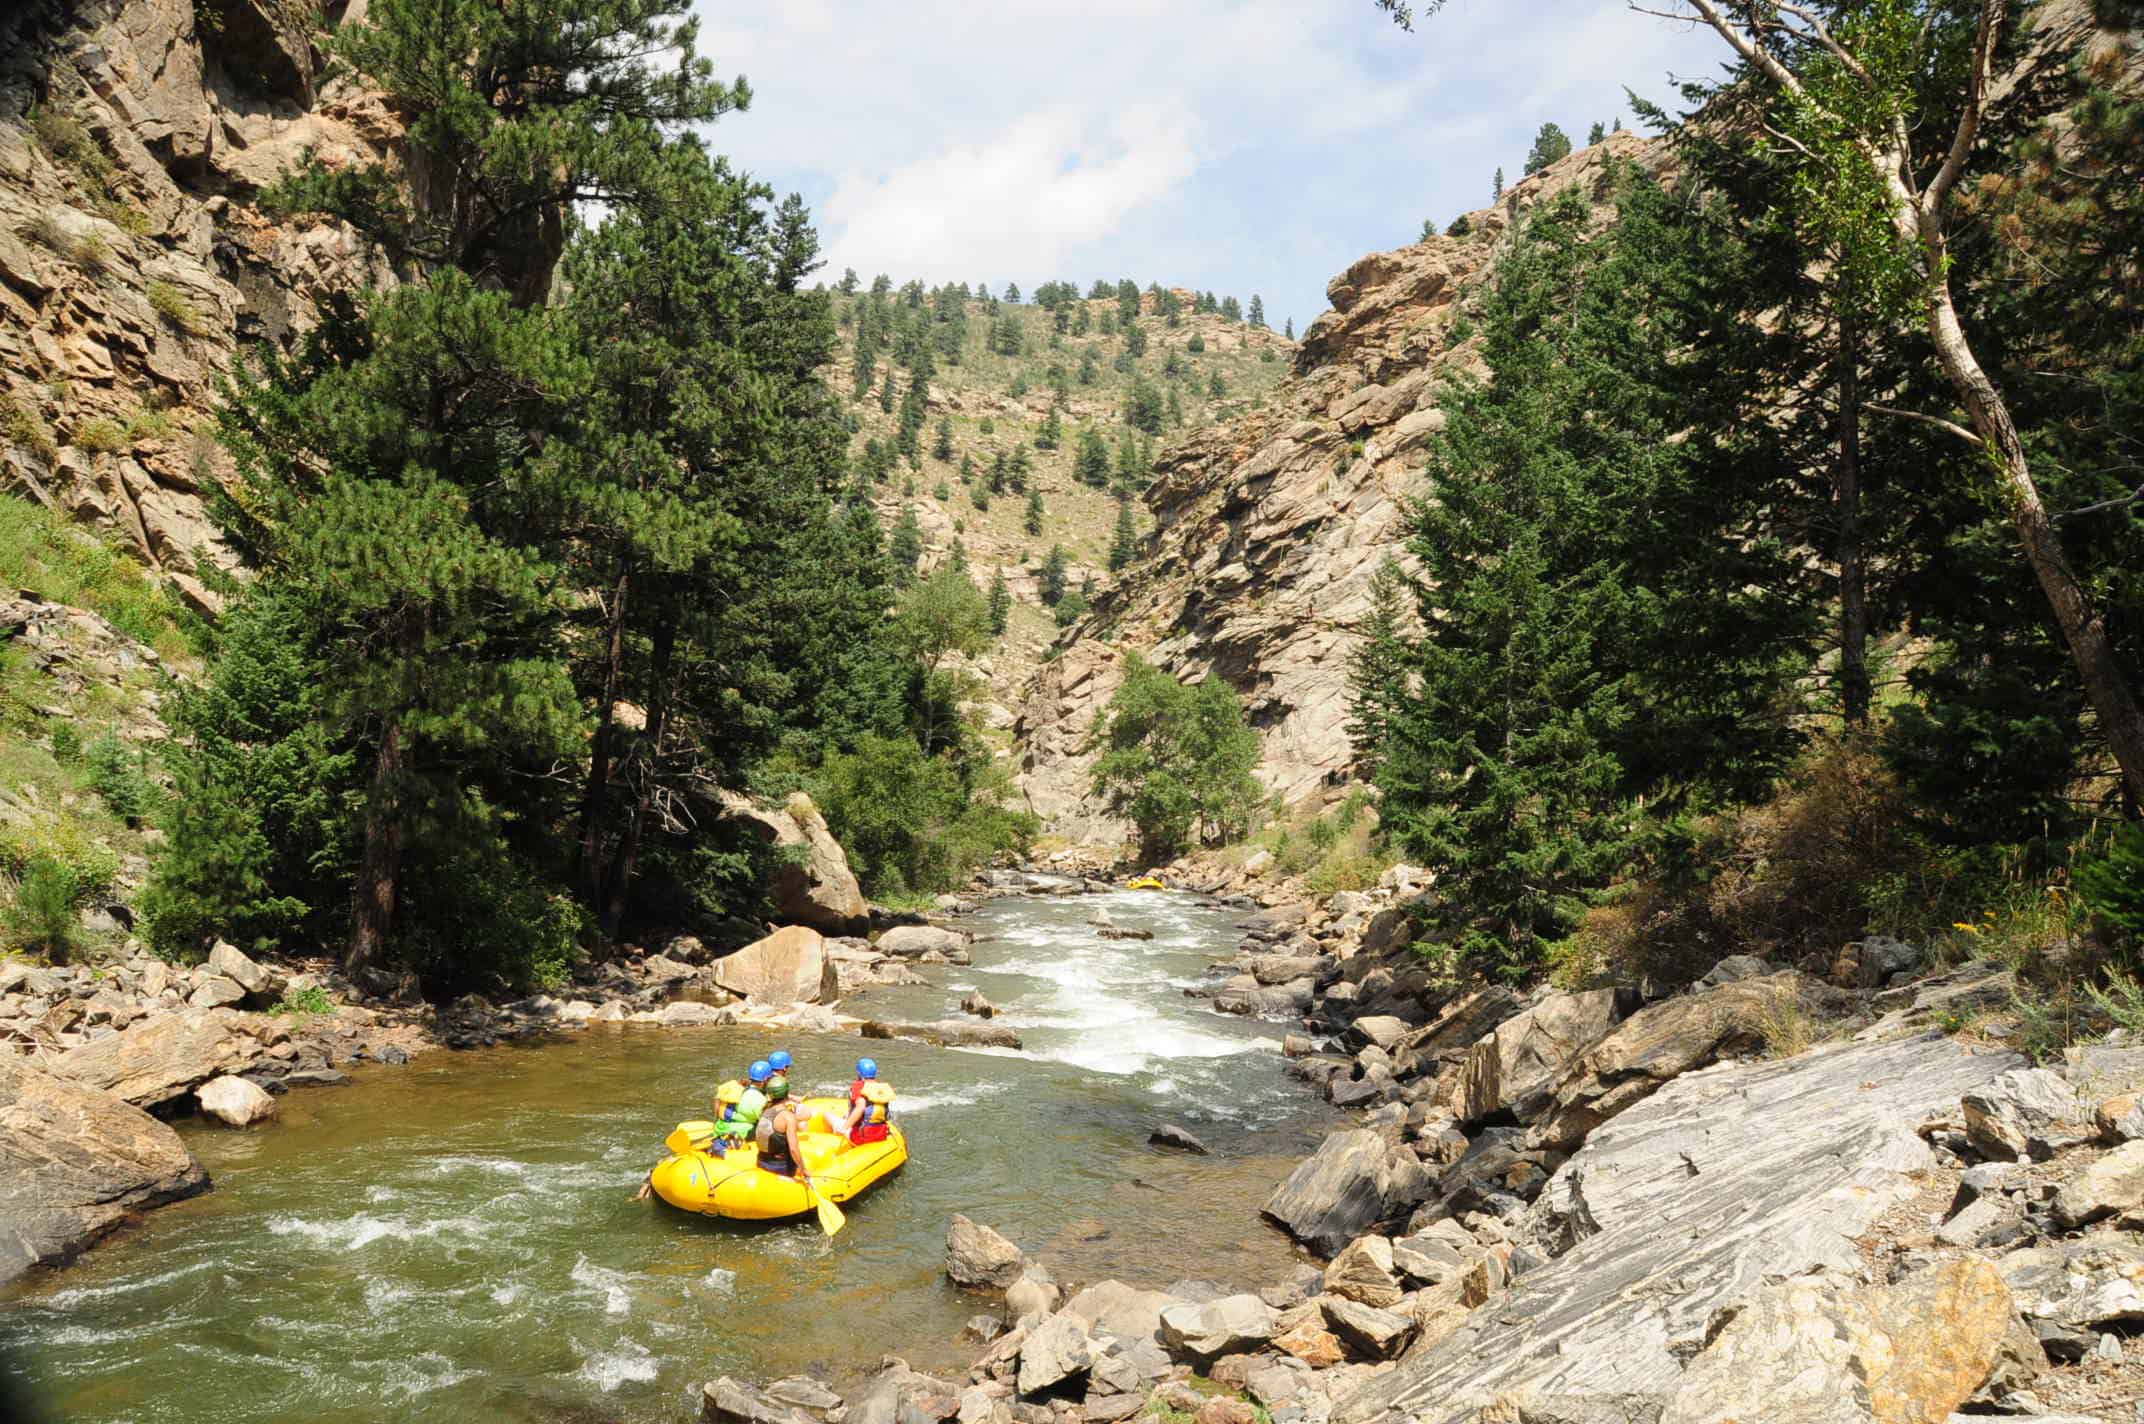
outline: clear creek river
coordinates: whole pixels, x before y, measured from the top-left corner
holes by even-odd
[[[681,1421],[696,1417],[691,1385],[725,1372],[761,1379],[802,1372],[850,1385],[893,1352],[920,1368],[954,1368],[974,1350],[955,1341],[963,1321],[991,1303],[956,1291],[941,1275],[946,1220],[963,1211],[1017,1239],[1063,1279],[1121,1278],[1155,1287],[1192,1275],[1255,1289],[1296,1259],[1285,1237],[1257,1219],[1258,1207],[1332,1116],[1280,1067],[1277,1026],[1225,1018],[1181,994],[1234,946],[1237,914],[1170,894],[993,900],[967,923],[979,935],[972,967],[924,966],[932,985],[872,990],[847,1007],[889,1020],[949,1017],[968,988],[980,988],[1026,1043],[1020,1054],[735,1029],[600,1026],[537,1045],[422,1056],[408,1067],[367,1069],[351,1087],[286,1095],[279,1123],[245,1133],[190,1121],[180,1130],[215,1180],[209,1195],[148,1214],[140,1228],[0,1300],[0,1337],[59,1419],[71,1421]],[[909,1166],[847,1207],[848,1228],[827,1240],[811,1221],[738,1226],[628,1199],[676,1120],[704,1115],[712,1085],[780,1044],[797,1055],[799,1086],[842,1091],[858,1052],[869,1052],[901,1094],[895,1109],[912,1145]],[[1147,1132],[1164,1120],[1190,1127],[1215,1155],[1187,1156],[1147,1146]],[[1154,941],[1104,941],[1086,922],[1098,907]]]

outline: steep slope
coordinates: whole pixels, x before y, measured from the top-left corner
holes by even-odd
[[[1468,215],[1468,232],[1362,258],[1328,285],[1331,307],[1304,332],[1291,380],[1261,409],[1188,436],[1162,453],[1146,500],[1158,531],[1143,562],[1096,598],[1092,612],[1060,640],[1026,692],[1017,728],[1028,802],[1061,834],[1106,841],[1122,830],[1085,803],[1091,756],[1083,750],[1095,719],[1117,686],[1122,653],[1139,650],[1189,681],[1219,675],[1241,692],[1265,746],[1260,778],[1289,806],[1316,803],[1347,779],[1348,661],[1377,566],[1396,551],[1404,500],[1417,484],[1426,440],[1443,425],[1438,403],[1444,381],[1474,364],[1464,313],[1525,212],[1570,187],[1593,185],[1611,161],[1664,162],[1663,144],[1619,132],[1512,186],[1495,207]]]
[[[258,190],[309,148],[330,163],[373,158],[396,142],[402,127],[376,96],[321,76],[315,6],[263,0],[111,0],[83,5],[44,0],[0,12],[0,488],[109,532],[121,546],[206,604],[196,565],[215,540],[202,503],[223,459],[207,428],[216,382],[243,340],[284,338],[308,324],[315,292],[395,279],[343,227],[273,221],[256,206]]]

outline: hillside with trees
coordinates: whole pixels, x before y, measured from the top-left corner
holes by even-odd
[[[1288,371],[1294,343],[1265,324],[1262,300],[1122,281],[1047,281],[1025,293],[1017,283],[927,287],[880,275],[867,283],[850,271],[831,287],[839,351],[825,378],[846,400],[850,496],[875,506],[887,531],[895,578],[905,580],[947,563],[963,568],[992,605],[992,644],[980,658],[999,709],[1012,706],[1046,648],[1113,576],[1142,559],[1152,521],[1141,502],[1159,452],[1185,435],[1262,409]],[[991,714],[999,728],[1011,725],[1003,710]]]

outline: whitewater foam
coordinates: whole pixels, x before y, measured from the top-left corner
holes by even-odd
[[[632,1342],[628,1342],[618,1351],[594,1355],[585,1361],[577,1373],[579,1378],[593,1384],[603,1393],[612,1393],[625,1383],[653,1381],[659,1372],[657,1362],[646,1348]]]
[[[604,1295],[606,1314],[617,1316],[628,1314],[631,1309],[631,1293],[627,1286],[628,1277],[626,1273],[594,1264],[584,1255],[578,1257],[569,1278],[577,1284]]]

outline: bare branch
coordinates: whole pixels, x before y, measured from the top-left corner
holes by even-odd
[[[1919,412],[1885,406],[1873,403],[1863,403],[1861,409],[1870,413],[1890,416],[1930,426],[1950,434],[1978,449],[1986,449],[1985,443],[1979,435],[1967,428],[1945,419]]]
[[[1717,33],[1747,62],[1753,65],[1794,96],[1805,101],[1809,98],[1799,79],[1775,56],[1761,46],[1753,33],[1748,33],[1725,17],[1714,0],[1682,0],[1696,12],[1698,18]],[[1689,16],[1676,16],[1686,20]]]
[[[1775,7],[1781,12],[1802,20],[1809,28],[1808,36],[1833,56],[1850,73],[1865,83],[1873,82],[1869,73],[1856,57],[1838,43],[1820,17],[1798,5],[1781,3]]]
[[[2056,521],[2104,511],[2144,501],[2144,485],[2139,485],[2136,489],[2125,495],[2115,497],[2089,505],[2052,514],[2051,519]]]
[[[2004,0],[1982,0],[1974,47],[1967,95],[1949,151],[1927,190],[1926,201],[1931,211],[1938,210],[1962,174],[1981,121],[2004,9]]]

